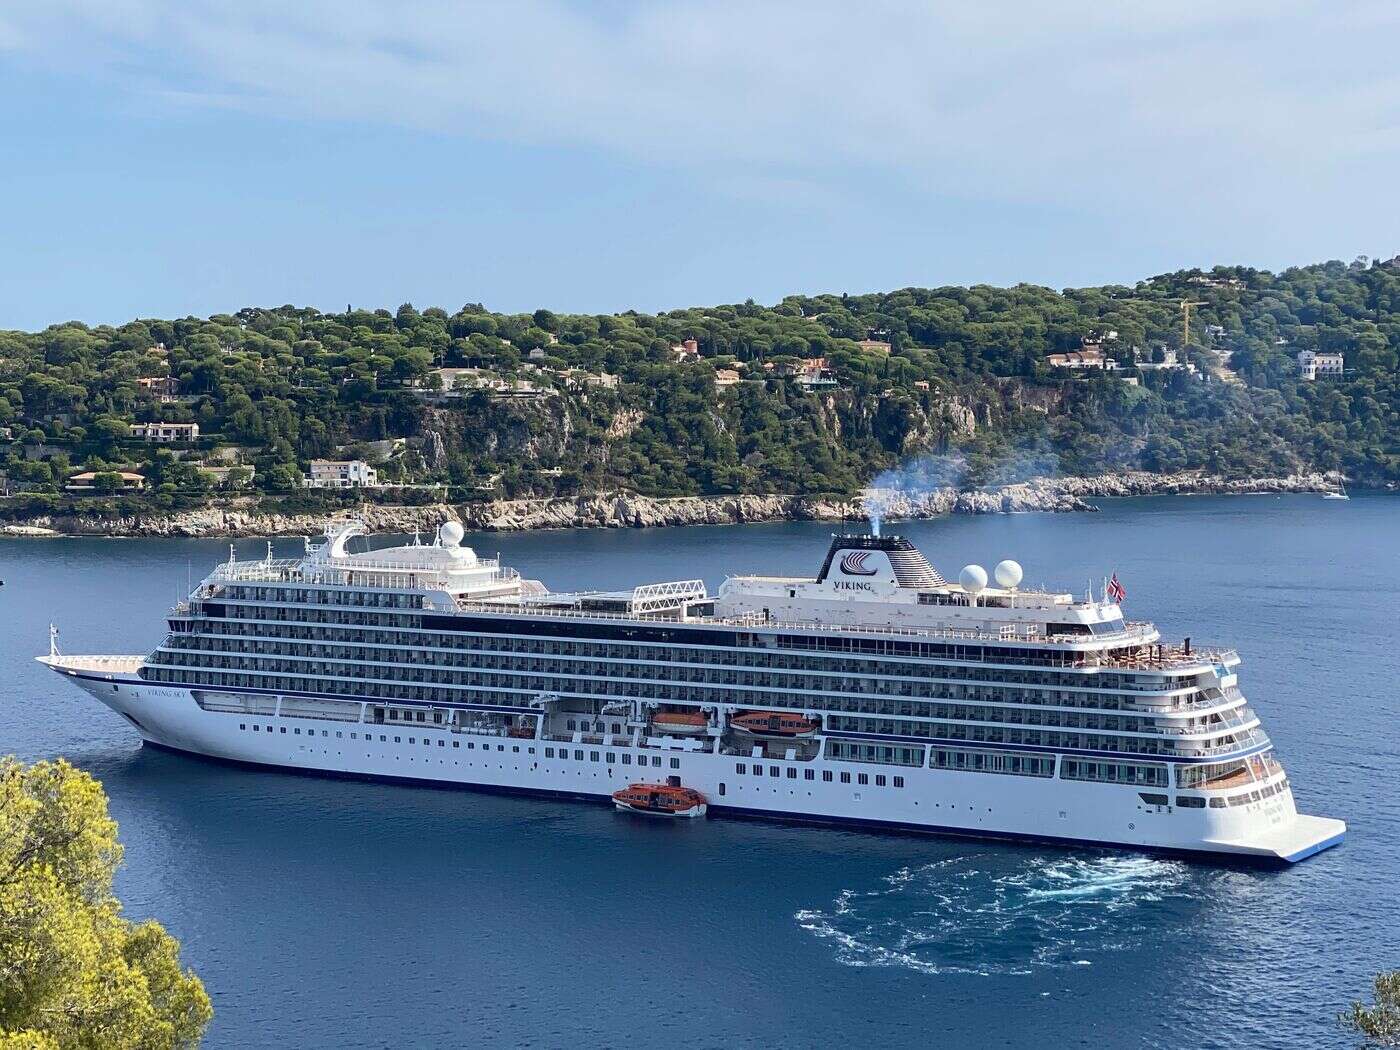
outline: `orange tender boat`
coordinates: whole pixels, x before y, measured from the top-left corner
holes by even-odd
[[[691,711],[667,711],[654,713],[652,720],[656,731],[678,735],[693,735],[703,733],[708,727],[708,719],[703,713]]]
[[[707,801],[701,793],[693,789],[663,784],[635,783],[612,794],[616,809],[653,816],[694,818],[705,816],[707,809]]]
[[[817,731],[819,724],[816,719],[785,712],[766,712],[760,711],[740,715],[731,719],[731,725],[756,735],[764,735],[790,737],[809,737]]]

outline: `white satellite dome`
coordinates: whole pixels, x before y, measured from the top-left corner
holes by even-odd
[[[988,579],[986,570],[979,565],[971,564],[964,567],[959,574],[959,583],[966,592],[976,594],[985,589]]]
[[[441,525],[438,531],[438,538],[441,545],[447,547],[455,547],[459,545],[464,537],[464,529],[460,523],[453,521],[449,521]]]
[[[1016,588],[1023,579],[1023,569],[1019,563],[1009,558],[998,563],[994,570],[994,578],[999,586],[1008,589]]]

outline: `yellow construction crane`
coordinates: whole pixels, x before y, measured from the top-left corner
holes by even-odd
[[[1189,343],[1189,330],[1190,312],[1193,307],[1209,304],[1203,301],[1190,301],[1183,298],[1179,303],[1183,313],[1183,333],[1182,352],[1184,353]]]

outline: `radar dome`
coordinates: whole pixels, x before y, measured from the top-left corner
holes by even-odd
[[[978,565],[972,564],[964,567],[961,571],[959,577],[959,582],[963,589],[969,593],[976,594],[985,589],[988,581],[986,570]]]
[[[998,585],[1004,588],[1010,589],[1017,587],[1023,578],[1023,570],[1019,563],[1013,560],[1007,559],[998,563],[994,570],[994,577]]]
[[[455,547],[459,545],[464,537],[464,529],[460,523],[453,521],[447,521],[438,529],[438,537],[442,546]]]

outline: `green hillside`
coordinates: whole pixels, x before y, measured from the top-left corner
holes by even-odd
[[[0,332],[0,460],[10,517],[73,504],[110,509],[190,506],[218,490],[262,495],[290,505],[340,498],[302,489],[312,459],[365,459],[388,485],[369,494],[390,502],[562,494],[626,488],[647,495],[742,493],[853,493],[879,471],[920,452],[946,453],[972,484],[1017,474],[1203,468],[1235,477],[1337,468],[1365,484],[1400,479],[1400,259],[1381,264],[1333,262],[1275,273],[1227,267],[1165,275],[1135,285],[1055,291],[1037,286],[906,289],[885,294],[791,296],[772,306],[748,303],[645,315],[497,314],[480,307],[325,312],[289,306],[178,320],[143,319],[118,327],[59,324],[40,332]],[[199,434],[161,445],[132,436],[132,423],[197,423]],[[1344,354],[1343,375],[1304,379],[1296,356],[1303,350]],[[1050,355],[1086,352],[1115,369],[1053,367]],[[1184,334],[1182,300],[1195,304]]]

